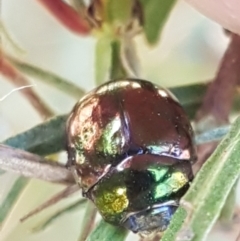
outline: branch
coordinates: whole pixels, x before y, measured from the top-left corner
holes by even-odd
[[[227,124],[230,112],[232,107],[234,92],[238,83],[240,74],[240,36],[235,34],[231,34],[231,40],[229,45],[225,53],[219,66],[219,69],[215,78],[208,88],[203,101],[202,105],[198,111],[195,118],[196,122],[196,131],[199,132],[205,131],[219,126]],[[206,145],[198,146],[198,157],[197,168],[200,168],[216,147],[217,142]]]
[[[214,119],[218,124],[227,123],[229,115],[232,105],[234,93],[235,88],[239,80],[240,72],[240,36],[236,35],[237,34],[232,34],[230,43],[223,57],[217,74],[215,78],[208,88],[206,94],[204,98],[203,103],[196,116],[196,121],[198,122],[207,116],[210,115],[214,117]]]

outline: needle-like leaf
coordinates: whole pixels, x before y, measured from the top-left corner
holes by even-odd
[[[15,203],[21,194],[28,181],[29,180],[24,177],[19,177],[15,182],[12,187],[10,191],[6,197],[3,201],[0,206],[0,227],[8,215]]]
[[[183,219],[178,210],[173,218],[169,228],[166,232],[163,239],[165,241],[172,241],[178,238],[182,240],[195,241],[205,240],[208,234],[219,216],[229,194],[240,174],[239,150],[240,148],[240,116],[232,126],[231,130],[220,144],[215,151],[204,165],[197,175],[186,195],[182,199],[183,207],[188,211],[188,215],[184,225],[180,224]],[[179,224],[178,228],[172,229],[177,224]],[[191,235],[190,237],[186,238],[186,233]],[[181,232],[176,232],[182,227]]]
[[[36,78],[38,80],[42,82],[52,86],[69,95],[77,99],[77,100],[81,98],[83,96],[84,92],[81,88],[65,79],[51,72],[32,65],[27,63],[22,62],[13,57],[7,56],[7,58],[11,64],[15,66],[17,69],[23,73]]]
[[[149,43],[153,44],[157,42],[159,36],[171,11],[173,6],[174,6],[175,0],[140,0],[140,2],[142,6],[144,18],[143,20],[143,24],[144,32]]]
[[[107,223],[102,220],[95,229],[90,235],[87,239],[86,241],[121,241],[125,240],[125,238],[127,234],[127,230],[116,227],[111,225]]]
[[[34,127],[29,130],[7,139],[2,143],[16,148],[21,149],[37,154],[45,156],[54,153],[64,150],[65,146],[65,126],[67,118],[67,115],[62,115],[53,118],[45,122]]]

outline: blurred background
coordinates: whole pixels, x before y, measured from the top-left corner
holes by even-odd
[[[184,85],[199,82],[206,82],[212,79],[216,73],[217,67],[229,41],[220,26],[201,15],[183,1],[178,1],[165,27],[164,32],[158,45],[154,46],[148,46],[144,38],[140,35],[135,38],[139,58],[141,66],[141,78],[145,78],[166,87]],[[73,34],[64,28],[43,9],[36,1],[28,0],[16,1],[12,0],[2,0],[1,17],[5,26],[13,38],[25,52],[20,56],[22,60],[57,74],[80,86],[85,90],[90,90],[95,86],[94,75],[95,39],[88,37],[80,37]],[[77,200],[80,193],[66,200],[23,223],[18,222],[21,217],[43,202],[53,194],[62,189],[62,187],[37,180],[31,180],[5,224],[4,224],[0,233],[0,241],[39,241],[45,240],[72,241],[77,240],[84,212],[81,208],[65,214],[41,232],[32,231],[51,215],[67,205]],[[7,98],[0,102],[0,141],[30,128],[43,121],[19,91],[14,93]],[[48,86],[38,82],[31,78],[34,88],[57,114],[68,113],[73,106],[76,100]],[[235,241],[239,230],[237,224],[223,230],[218,224],[208,239],[209,241],[224,240]],[[6,196],[16,178],[15,174],[8,173],[0,176],[0,203]],[[10,92],[14,87],[0,75],[0,98]],[[131,235],[128,240],[139,240],[137,236]],[[66,161],[66,156],[64,152],[60,157]],[[3,49],[11,51],[6,44]]]

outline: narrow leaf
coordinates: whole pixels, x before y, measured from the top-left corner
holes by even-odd
[[[175,241],[175,237],[177,232],[178,232],[181,227],[183,223],[183,220],[186,218],[187,214],[187,213],[184,208],[180,207],[179,207],[174,215],[174,221],[172,220],[168,228],[165,232],[163,236],[160,241]]]
[[[199,108],[203,100],[208,84],[206,83],[201,83],[199,84],[195,84],[183,86],[179,86],[170,88],[170,90],[177,98],[188,115],[191,119],[195,117],[196,112]]]
[[[87,239],[86,241],[121,241],[125,240],[125,239],[127,235],[127,230],[117,227],[111,225],[107,223],[102,220],[92,233],[90,235]]]
[[[67,118],[67,115],[62,115],[53,118],[45,122],[34,127],[29,130],[19,134],[4,141],[2,143],[13,147],[31,152],[37,154],[45,156],[54,153],[58,152],[65,149],[65,126]]]
[[[183,206],[188,212],[188,216],[186,221],[178,235],[175,231],[171,238],[163,240],[169,241],[173,241],[176,237],[182,240],[187,240],[183,236],[183,231],[187,231],[189,233],[193,233],[189,241],[199,241],[205,240],[208,234],[219,216],[229,194],[240,174],[239,150],[240,148],[240,118],[239,116],[232,126],[231,130],[223,140],[212,155],[204,165],[195,178],[188,192],[182,199]],[[178,212],[173,217],[170,227],[163,236],[170,234],[167,233],[172,232],[171,227],[181,219]]]
[[[7,196],[0,206],[0,227],[4,221],[7,217],[14,206],[16,202],[21,194],[25,186],[27,185],[28,181],[29,180],[24,177],[19,177],[15,182],[12,187]]]
[[[209,83],[197,83],[195,84],[186,85],[182,86],[178,86],[169,88],[170,91],[176,96],[179,101],[183,106],[195,103],[201,103],[208,86]]]
[[[232,223],[235,209],[236,199],[237,191],[237,187],[239,180],[240,179],[238,179],[231,190],[229,194],[222,210],[219,218],[220,222],[226,225],[228,225]]]
[[[167,19],[171,11],[173,6],[174,6],[175,0],[140,0],[141,5],[142,5],[144,18],[143,21],[143,26],[144,32],[149,43],[152,44],[156,43],[162,30]]]
[[[83,96],[84,92],[81,88],[65,79],[56,75],[56,74],[50,72],[37,67],[20,61],[12,57],[8,56],[7,55],[7,59],[21,72],[36,78],[37,79],[42,82],[52,86],[69,95],[77,99],[78,99]]]

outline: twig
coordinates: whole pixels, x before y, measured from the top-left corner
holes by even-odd
[[[215,78],[208,88],[201,107],[198,111],[195,118],[196,122],[196,130],[200,132],[204,131],[223,125],[227,124],[232,105],[234,94],[235,88],[238,83],[240,74],[240,36],[233,34],[231,36],[231,41],[224,55],[220,64],[218,72]],[[218,144],[216,142],[211,144],[203,145],[199,146],[197,150],[198,156],[197,169],[199,169],[211,154]]]
[[[36,178],[50,182],[67,184],[71,184],[75,183],[72,175],[69,170],[59,164],[54,163],[37,155],[33,154],[20,150],[9,147],[4,145],[0,145],[0,167],[2,170],[14,172],[22,175],[26,177]]]
[[[196,116],[196,121],[198,122],[202,119],[209,115],[213,116],[217,124],[227,123],[232,104],[234,93],[235,88],[239,79],[240,73],[240,36],[236,35],[237,34],[232,34],[231,41],[229,45],[227,50],[224,55],[217,74],[215,78],[208,88],[208,89],[204,98],[203,103]]]

